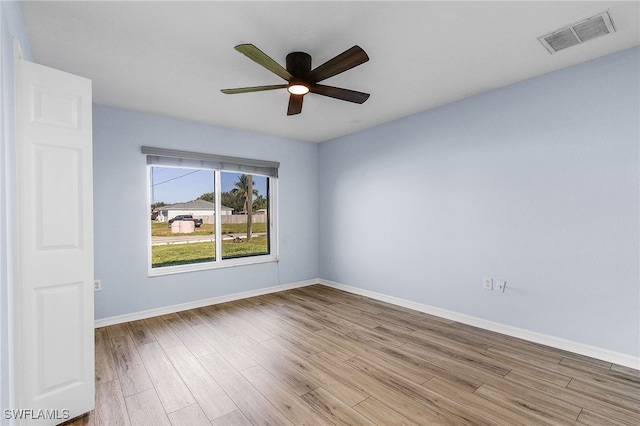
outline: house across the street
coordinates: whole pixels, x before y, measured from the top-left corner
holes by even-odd
[[[155,220],[162,222],[165,222],[178,215],[191,215],[195,218],[202,219],[204,223],[214,223],[215,209],[215,204],[206,200],[198,199],[192,201],[172,204],[163,206],[154,210]],[[221,215],[232,215],[233,209],[223,205],[221,208]]]

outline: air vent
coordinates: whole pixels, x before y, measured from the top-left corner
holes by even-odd
[[[544,36],[538,38],[548,51],[552,54],[559,51],[584,42],[600,36],[615,32],[615,28],[608,12],[606,11],[599,14],[566,27],[562,28]]]

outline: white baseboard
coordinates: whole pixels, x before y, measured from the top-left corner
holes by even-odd
[[[640,358],[625,354],[536,332],[463,314],[428,305],[378,293],[323,279],[318,279],[317,282],[330,287],[408,308],[469,325],[549,346],[559,349],[636,369],[640,369]]]
[[[132,313],[116,316],[98,319],[94,321],[94,328],[107,326],[169,314],[196,308],[238,300],[262,295],[311,285],[318,284],[318,279],[309,280],[269,287],[205,299],[157,308]]]
[[[168,314],[201,307],[228,302],[296,288],[319,284],[393,304],[473,326],[560,349],[636,369],[640,369],[640,358],[629,355],[524,329],[475,317],[436,307],[391,296],[323,279],[314,279],[287,284],[280,285],[189,302],[116,316],[98,319],[94,323],[96,328]]]

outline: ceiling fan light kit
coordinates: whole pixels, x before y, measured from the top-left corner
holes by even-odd
[[[290,94],[295,95],[303,95],[307,94],[310,90],[307,86],[302,83],[291,83],[287,88]]]
[[[369,98],[370,94],[347,89],[317,84],[319,82],[367,62],[369,58],[362,48],[356,45],[312,70],[311,65],[311,56],[304,52],[290,52],[286,58],[286,68],[283,67],[255,46],[251,44],[242,44],[234,47],[235,49],[266,69],[286,80],[288,84],[248,87],[229,89],[221,89],[222,93],[229,94],[245,93],[286,88],[290,95],[287,115],[301,114],[303,98],[307,93],[313,93],[345,101],[362,104]]]

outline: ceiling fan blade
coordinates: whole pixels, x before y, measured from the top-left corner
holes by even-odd
[[[309,76],[310,81],[314,82],[318,82],[348,70],[370,60],[368,56],[363,49],[356,45],[312,70]]]
[[[305,97],[302,95],[290,95],[289,103],[288,106],[287,115],[293,115],[300,114],[302,110],[303,98]]]
[[[271,85],[261,86],[247,87],[239,88],[225,89],[221,89],[221,92],[227,94],[231,94],[246,93],[262,91],[278,89],[287,87],[287,84],[281,84],[279,85]]]
[[[252,44],[242,44],[234,47],[234,49],[243,54],[252,60],[265,68],[275,74],[288,81],[292,79],[293,77],[287,70],[263,52]]]
[[[370,94],[347,89],[339,88],[338,87],[315,84],[311,86],[310,91],[314,93],[338,99],[355,103],[362,104],[369,98]]]

